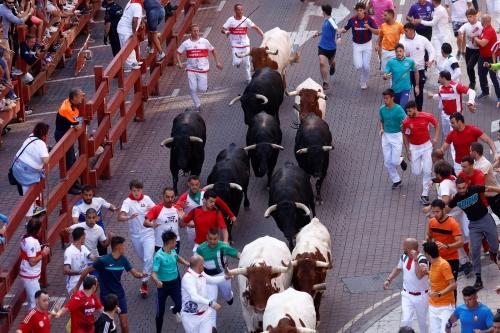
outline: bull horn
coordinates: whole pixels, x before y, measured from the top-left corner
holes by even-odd
[[[268,207],[265,212],[264,215],[265,218],[268,218],[272,212],[273,212],[277,209],[277,205],[273,205],[269,207]]]
[[[250,55],[250,51],[245,51],[247,52],[235,52],[236,57],[241,58],[242,58],[246,57]]]
[[[168,137],[170,138],[167,138],[160,143],[160,146],[163,146],[170,143],[174,141],[174,138],[172,137]]]
[[[285,95],[288,96],[297,96],[299,93],[300,92],[296,90],[294,91],[290,91],[292,92],[285,91]]]
[[[306,215],[307,215],[311,216],[311,212],[309,208],[304,204],[303,203],[295,202],[296,209],[297,208],[302,209]]]
[[[322,261],[316,261],[316,267],[319,268],[329,268],[330,266],[330,264],[326,262]]]
[[[233,275],[231,276],[240,275],[246,275],[247,273],[247,268],[236,268],[228,271],[228,275]]]
[[[205,191],[206,191],[210,190],[214,188],[214,184],[208,184],[210,185],[206,185],[205,188],[204,186],[202,190]]]
[[[201,138],[194,136],[189,136],[190,141],[192,142],[196,142],[203,143],[203,140]]]
[[[232,105],[237,101],[241,99],[241,95],[239,95],[237,96],[230,101],[228,105],[230,106]]]
[[[324,100],[328,100],[328,98],[324,93],[318,92],[318,97],[324,99]]]
[[[257,145],[255,144],[248,146],[243,148],[244,150],[248,152],[250,150],[251,150],[255,149]]]
[[[298,154],[304,154],[308,152],[308,148],[303,148],[298,150],[297,149],[296,154],[300,155]]]
[[[333,150],[333,146],[322,146],[323,151],[326,151],[324,152],[328,151]]]
[[[287,266],[280,266],[272,267],[272,273],[285,273],[289,272],[292,268],[293,266],[289,264],[287,268]]]
[[[316,333],[318,332],[314,329],[303,327],[297,327],[296,329],[297,333]]]
[[[229,185],[231,189],[235,189],[241,191],[243,191],[242,185],[241,187],[239,184],[235,183],[229,183]]]
[[[268,102],[268,100],[266,96],[259,94],[255,94],[255,96],[257,99],[261,99],[262,100],[262,104],[267,104]]]
[[[277,49],[273,51],[271,50],[266,50],[266,52],[267,54],[276,55],[278,54],[278,50]]]
[[[272,148],[282,150],[286,149],[282,146],[277,144],[270,144]]]

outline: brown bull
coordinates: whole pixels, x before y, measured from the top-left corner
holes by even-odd
[[[315,330],[303,327],[296,327],[295,321],[291,317],[290,315],[286,314],[285,317],[280,319],[277,326],[275,327],[270,326],[265,329],[267,330],[262,333],[314,333],[317,331]],[[304,324],[301,320],[300,325],[304,326]]]

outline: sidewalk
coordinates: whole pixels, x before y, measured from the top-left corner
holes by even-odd
[[[500,295],[495,294],[495,287],[500,284],[500,275],[497,266],[493,264],[490,264],[486,266],[483,265],[482,276],[484,287],[478,294],[480,302],[486,304],[493,312],[495,314],[497,308],[500,308]],[[401,311],[400,300],[395,308],[391,309],[388,313],[379,320],[371,324],[364,332],[367,333],[376,333],[397,332],[400,326]],[[461,291],[466,285],[472,285],[475,281],[475,277],[466,278],[461,275],[458,280],[458,304],[463,304],[463,301]],[[416,332],[419,332],[417,323],[415,319],[412,326]],[[459,324],[452,329],[452,332],[460,332]]]

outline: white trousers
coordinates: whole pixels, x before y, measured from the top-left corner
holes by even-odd
[[[407,326],[411,327],[415,315],[417,320],[419,327],[420,333],[427,333],[428,331],[427,323],[428,307],[428,294],[426,293],[417,296],[409,294],[409,293],[403,290],[401,293],[402,299],[402,307],[401,322],[401,326]]]
[[[443,137],[445,140],[447,136],[452,130],[451,123],[449,117],[451,116],[442,111],[441,112],[441,121]],[[455,150],[453,145],[454,144],[450,145],[450,151],[453,161],[455,172],[457,175],[461,170],[461,166],[460,164],[455,162]]]
[[[395,51],[393,50],[389,51],[389,50],[382,49],[381,52],[381,71],[384,72],[385,72],[386,65],[387,63],[390,59],[395,57]]]
[[[184,312],[181,312],[181,318],[184,329],[186,333],[212,333],[212,323],[210,319],[211,313],[213,310],[210,308],[201,315],[197,315]]]
[[[235,66],[239,66],[243,64],[243,67],[245,71],[246,77],[247,80],[251,80],[251,74],[250,57],[248,56],[241,58],[237,57],[236,54],[239,53],[245,53],[250,52],[250,47],[232,47],[232,65]]]
[[[144,282],[148,281],[152,271],[155,242],[154,234],[149,235],[135,236],[132,235],[130,236],[133,247],[136,254],[143,263],[143,273],[149,274],[141,280]]]
[[[35,293],[42,288],[40,288],[39,279],[35,278],[33,279],[25,278],[21,278],[22,281],[27,295],[28,309],[30,310],[36,306]]]
[[[225,301],[229,301],[233,298],[233,294],[231,286],[231,279],[222,282],[218,284],[207,284],[207,298],[211,300],[217,300],[218,296],[218,291],[220,291]],[[213,327],[216,327],[216,311],[211,311],[211,322]],[[215,276],[224,276],[224,273],[221,273]]]
[[[389,177],[392,183],[395,183],[401,181],[401,179],[397,171],[397,167],[401,164],[401,157],[403,142],[402,132],[394,133],[383,133],[381,142],[384,160],[384,164],[389,174]]]
[[[492,24],[495,29],[500,29],[500,0],[486,0],[487,10],[488,14],[491,16],[492,20]]]
[[[129,67],[132,66],[133,63],[137,63],[136,54],[135,50],[133,50],[128,56],[126,60],[125,65]],[[131,34],[119,33],[118,34],[120,42],[120,46],[123,48],[126,43],[127,43],[128,39],[132,36]]]
[[[33,211],[35,206],[35,202],[33,202],[30,207],[26,215],[27,218],[31,218],[33,215]],[[21,185],[22,189],[23,195],[27,193],[27,192],[31,186],[27,186]]]
[[[200,99],[197,94],[197,91],[204,92],[208,91],[207,90],[207,73],[201,73],[189,71],[188,72],[187,70],[190,93],[195,108],[196,108],[200,107],[201,103]]]
[[[448,320],[454,311],[454,307],[452,305],[435,307],[435,306],[429,305],[429,328],[430,332],[435,333],[444,333],[446,328],[446,324]]]
[[[353,62],[354,66],[357,70],[361,70],[360,77],[360,83],[362,84],[367,83],[369,76],[371,56],[372,54],[372,42],[370,41],[363,44],[353,43]]]
[[[429,196],[429,184],[432,178],[432,144],[429,140],[425,143],[420,145],[416,145],[410,144],[409,148],[411,153],[411,166],[412,174],[418,176],[423,173],[422,184],[423,187],[422,192],[422,196]]]

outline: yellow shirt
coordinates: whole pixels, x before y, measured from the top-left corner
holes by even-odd
[[[429,279],[431,290],[434,292],[440,292],[444,289],[448,287],[448,281],[455,278],[452,273],[451,267],[447,261],[440,257],[436,261],[432,263],[429,272]],[[440,297],[429,297],[429,304],[433,306],[446,306],[455,304],[454,293],[450,292]]]
[[[404,32],[404,28],[403,24],[399,22],[395,22],[395,23],[390,25],[384,22],[380,27],[380,34],[379,38],[381,38],[382,42],[382,48],[389,51],[394,50],[399,42],[401,36]]]

